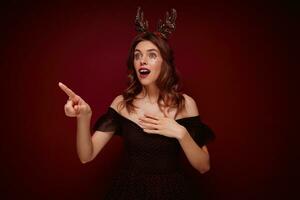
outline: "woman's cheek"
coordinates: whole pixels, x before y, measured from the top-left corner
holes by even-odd
[[[149,65],[150,65],[156,70],[158,70],[160,68],[161,64],[160,60],[156,59],[153,59],[149,61]]]
[[[159,62],[155,62],[155,65],[151,65],[153,66],[153,69],[154,73],[153,74],[155,79],[157,79],[159,76],[161,69],[161,63]]]

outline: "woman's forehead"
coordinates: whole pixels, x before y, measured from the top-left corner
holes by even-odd
[[[155,50],[159,51],[156,45],[154,44],[150,41],[142,41],[140,42],[136,45],[135,50],[146,51],[151,49],[155,49]]]

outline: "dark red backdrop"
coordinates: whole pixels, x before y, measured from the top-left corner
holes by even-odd
[[[288,89],[287,35],[288,13],[286,5],[254,3],[194,3],[190,1],[157,3],[153,1],[137,2],[102,3],[98,2],[72,3],[11,3],[5,6],[2,15],[3,28],[1,63],[2,73],[2,108],[5,114],[1,116],[3,130],[1,136],[2,143],[1,148],[2,196],[9,199],[19,197],[57,199],[101,199],[117,167],[122,149],[122,139],[114,138],[94,161],[84,165],[80,163],[76,153],[75,137],[76,125],[75,120],[64,116],[63,107],[67,98],[57,85],[59,81],[64,82],[87,101],[93,109],[93,121],[106,110],[113,98],[124,89],[126,82],[126,59],[130,43],[135,34],[133,23],[137,6],[141,4],[153,30],[158,19],[163,17],[165,12],[172,7],[178,10],[177,31],[171,36],[170,43],[175,52],[176,64],[181,74],[185,92],[196,100],[203,120],[213,128],[217,137],[216,141],[208,146],[211,154],[212,169],[209,173],[201,175],[188,168],[195,175],[200,188],[207,199],[254,199],[281,198],[289,192],[289,157],[287,153],[291,139],[288,136]]]

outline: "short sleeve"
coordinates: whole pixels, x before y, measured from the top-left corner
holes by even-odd
[[[215,135],[213,131],[209,126],[205,124],[201,121],[200,116],[197,116],[188,118],[182,120],[182,125],[184,125],[188,131],[191,136],[197,144],[201,147],[209,143],[215,139]]]
[[[117,111],[116,112],[113,108],[109,107],[106,113],[105,113],[99,117],[93,126],[93,132],[97,131],[108,132],[114,132],[115,135],[120,135],[121,132],[120,127],[120,120]]]

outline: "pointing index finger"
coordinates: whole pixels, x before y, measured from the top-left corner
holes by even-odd
[[[58,84],[61,89],[72,99],[77,95],[70,89],[65,85],[63,83],[59,82],[59,84]]]

